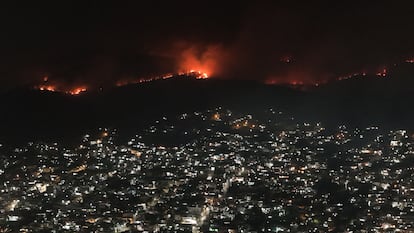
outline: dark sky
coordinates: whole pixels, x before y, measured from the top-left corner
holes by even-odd
[[[406,1],[390,1],[386,4],[375,1],[326,1],[319,3],[315,1],[138,1],[113,1],[109,4],[103,1],[33,1],[29,4],[18,1],[12,1],[0,7],[1,28],[0,47],[1,51],[0,76],[4,87],[39,82],[46,75],[52,80],[70,85],[107,85],[123,79],[131,79],[190,69],[193,64],[195,69],[205,69],[210,75],[221,78],[291,81],[317,82],[360,71],[372,71],[407,58],[414,56],[414,7]]]

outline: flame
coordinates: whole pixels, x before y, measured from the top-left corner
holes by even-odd
[[[78,87],[70,89],[61,88],[56,85],[48,84],[44,85],[39,85],[34,87],[34,89],[42,91],[53,92],[59,92],[71,95],[78,95],[82,93],[87,91],[87,88],[85,87]]]
[[[206,79],[210,77],[213,73],[217,72],[218,64],[221,59],[226,55],[221,46],[217,45],[211,45],[209,46],[191,46],[181,50],[180,58],[179,56],[178,61],[178,68],[179,72],[193,74],[199,79]]]
[[[84,87],[78,87],[76,88],[75,88],[66,92],[69,94],[72,95],[78,95],[82,93],[87,91],[88,90]]]
[[[209,78],[209,77],[208,73],[197,70],[192,69],[190,70],[181,72],[173,73],[168,73],[163,75],[151,77],[126,80],[121,80],[115,83],[117,87],[133,84],[136,84],[150,82],[160,80],[164,80],[180,76],[186,76],[191,77],[197,79],[205,79]]]
[[[209,77],[208,73],[202,71],[196,70],[190,70],[190,71],[182,73],[184,75],[194,76],[197,79],[205,79],[209,78]]]
[[[37,89],[43,91],[56,92],[57,90],[56,86],[52,85],[40,85],[34,89]]]

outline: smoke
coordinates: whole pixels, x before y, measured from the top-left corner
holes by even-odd
[[[163,62],[158,64],[158,67],[163,70],[169,70],[173,73],[184,73],[192,71],[196,71],[208,74],[208,76],[217,77],[221,76],[222,72],[225,67],[224,65],[226,61],[230,59],[230,54],[223,44],[183,40],[179,39],[175,39],[166,44],[164,41],[163,45],[155,46],[154,50],[151,51],[151,55],[158,58]]]
[[[411,29],[412,8],[397,4],[393,7],[379,4],[357,3],[339,7],[323,3],[312,2],[306,3],[265,1],[258,1],[221,3],[210,1],[199,7],[188,1],[166,3],[157,1],[148,5],[136,0],[129,5],[92,5],[80,7],[74,3],[69,7],[51,8],[47,5],[24,9],[17,7],[2,14],[3,22],[12,22],[4,27],[4,42],[0,44],[2,51],[0,74],[3,85],[38,84],[46,74],[57,86],[86,86],[91,87],[110,86],[122,80],[132,81],[173,73],[195,70],[205,73],[214,78],[229,79],[248,79],[271,83],[319,83],[357,72],[382,69],[414,54],[414,34]]]
[[[210,76],[219,73],[219,69],[220,60],[226,56],[225,53],[221,47],[217,45],[211,45],[204,47],[190,46],[182,51],[179,58],[178,67],[179,72],[186,72],[190,70],[197,70],[206,73]]]
[[[336,77],[349,67],[343,67],[336,64],[345,64],[340,60],[346,57],[346,51],[332,41],[329,35],[325,36],[320,34],[321,28],[315,28],[315,22],[308,22],[309,13],[303,14],[303,8],[293,13],[282,8],[278,9],[261,5],[260,7],[247,10],[241,18],[239,29],[227,40],[223,42],[204,37],[191,37],[185,40],[179,36],[174,37],[155,45],[150,54],[157,57],[163,57],[164,64],[158,64],[164,70],[168,65],[170,70],[177,72],[196,70],[208,73],[211,77],[237,80],[244,79],[275,83],[289,83],[293,82],[312,83],[320,83]],[[166,63],[165,59],[171,61]]]

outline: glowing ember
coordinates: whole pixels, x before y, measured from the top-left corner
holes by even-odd
[[[78,95],[82,93],[87,91],[87,89],[83,87],[78,87],[80,88],[76,88],[67,92],[68,94],[73,95]]]
[[[191,71],[187,72],[188,75],[193,76],[197,79],[205,79],[209,78],[209,75],[205,72],[200,71],[196,70],[189,70]]]
[[[164,80],[180,76],[185,76],[197,79],[205,79],[209,78],[209,77],[208,73],[196,70],[191,70],[184,72],[172,73],[168,73],[164,75],[147,78],[141,78],[133,80],[122,80],[117,82],[115,86],[126,86],[124,85],[143,83],[155,81],[160,80]]]
[[[68,90],[63,89],[58,87],[54,85],[38,85],[40,86],[36,86],[33,88],[42,91],[55,92],[59,92],[64,93],[71,95],[78,95],[82,93],[87,91],[88,90],[84,87],[79,87]]]
[[[41,85],[36,88],[37,89],[43,91],[45,91],[56,92],[57,90],[55,86],[51,85]]]

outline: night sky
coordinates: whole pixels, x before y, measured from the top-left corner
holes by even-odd
[[[391,1],[387,4],[381,4],[376,1],[368,1],[317,3],[313,1],[253,1],[222,1],[114,1],[110,4],[102,1],[59,1],[47,2],[33,1],[29,4],[18,1],[11,1],[0,6],[1,28],[0,47],[1,51],[0,76],[4,87],[40,83],[46,75],[50,81],[73,85],[101,86],[112,85],[121,80],[128,80],[194,69],[206,72],[212,77],[231,79],[248,79],[281,82],[299,81],[307,83],[321,82],[356,72],[375,72],[391,64],[414,57],[414,31],[412,25],[414,21],[414,7],[401,1]]]

